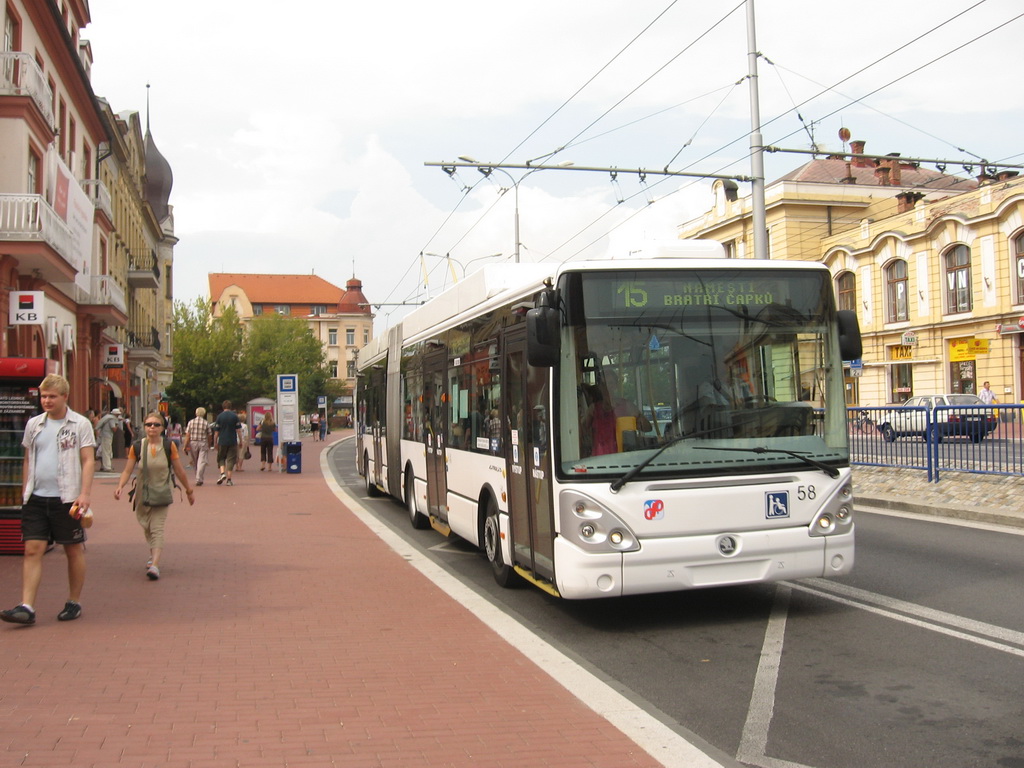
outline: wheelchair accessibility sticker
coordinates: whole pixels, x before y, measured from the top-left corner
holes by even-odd
[[[662,519],[664,516],[664,504],[662,500],[658,499],[654,500],[648,500],[644,502],[644,513],[645,519],[650,520]]]
[[[768,492],[765,494],[766,498],[766,518],[768,519],[789,517],[789,491],[780,491],[778,492]]]

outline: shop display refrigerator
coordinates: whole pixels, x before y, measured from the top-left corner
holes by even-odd
[[[57,361],[38,358],[0,358],[0,554],[23,554],[20,523],[23,481],[22,474],[24,449],[21,445],[27,420],[41,411],[38,386],[47,374],[57,372]]]

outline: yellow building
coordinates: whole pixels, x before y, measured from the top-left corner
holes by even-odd
[[[948,175],[900,160],[898,156],[865,157],[863,142],[852,143],[853,155],[813,160],[766,187],[766,220],[770,258],[824,261],[832,270],[839,307],[857,312],[865,344],[861,369],[854,365],[847,379],[848,404],[873,405],[901,402],[915,394],[942,392],[977,393],[986,380],[1002,402],[1019,402],[1024,390],[1024,181],[1011,173],[982,174],[977,180]],[[715,202],[709,213],[680,227],[680,237],[707,237],[723,242],[731,257],[752,258],[750,198],[738,199],[728,181],[714,184]]]
[[[172,379],[171,323],[173,247],[175,243],[172,206],[167,203],[173,181],[170,166],[156,148],[149,129],[143,130],[139,113],[135,111],[113,112],[105,100],[97,99],[112,140],[101,148],[100,178],[110,197],[114,230],[99,246],[102,270],[118,282],[127,310],[127,322],[105,329],[109,337],[123,348],[123,366],[106,369],[108,382],[124,394],[124,402],[134,415],[140,416],[159,407],[162,394]]]

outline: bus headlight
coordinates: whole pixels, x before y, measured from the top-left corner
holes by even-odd
[[[606,506],[576,491],[564,491],[559,498],[559,534],[585,551],[597,553],[635,551],[640,549],[639,543],[630,528]]]
[[[809,535],[817,537],[844,534],[850,532],[853,526],[853,494],[851,485],[846,483],[836,491],[830,499],[823,504],[814,517],[809,528]]]

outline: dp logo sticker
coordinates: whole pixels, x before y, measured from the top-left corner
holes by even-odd
[[[664,518],[664,504],[662,500],[658,499],[659,500],[647,500],[644,504],[644,515],[646,520],[656,520]]]

